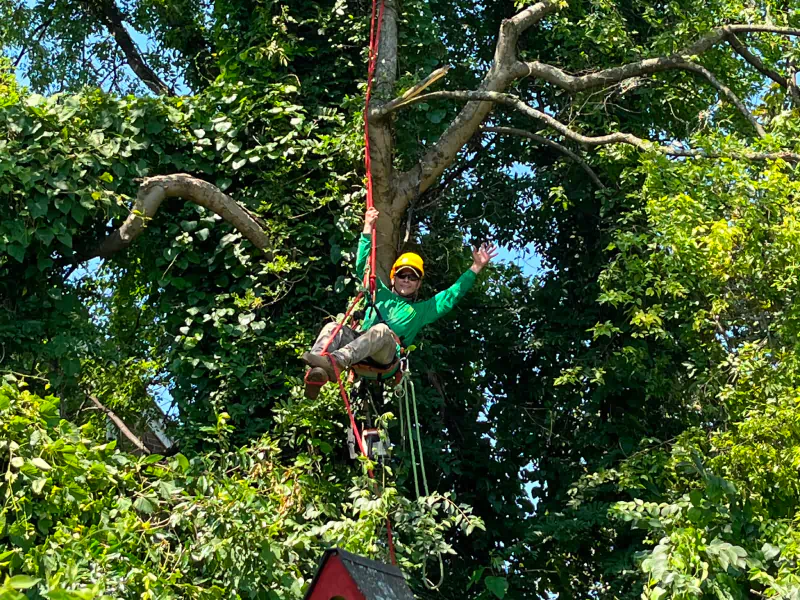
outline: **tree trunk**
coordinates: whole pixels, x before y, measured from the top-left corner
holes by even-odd
[[[396,256],[396,251],[404,211],[394,211],[396,188],[396,175],[393,167],[394,145],[394,134],[391,119],[383,119],[369,122],[369,131],[373,184],[373,198],[375,206],[381,213],[376,227],[377,249],[377,275],[388,283],[388,275]],[[379,109],[392,99],[397,73],[398,41],[397,6],[396,0],[386,0],[375,74],[374,91],[370,109]],[[369,119],[369,115],[365,115],[365,119]]]

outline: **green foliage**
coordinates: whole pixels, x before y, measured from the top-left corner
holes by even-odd
[[[578,167],[553,150],[513,138],[476,137],[436,186],[416,203],[410,243],[427,258],[426,296],[452,282],[470,263],[462,243],[491,237],[511,248],[534,248],[543,267],[533,282],[512,266],[491,271],[453,313],[428,331],[413,354],[429,479],[440,495],[411,502],[407,457],[400,451],[381,498],[343,457],[345,416],[335,390],[324,390],[316,403],[302,401],[299,356],[325,318],[341,311],[355,285],[349,271],[362,204],[361,115],[369,3],[340,1],[273,3],[132,0],[118,3],[131,27],[149,36],[142,55],[164,79],[195,95],[160,99],[122,95],[142,87],[127,74],[116,80],[120,55],[82,3],[60,0],[53,3],[17,2],[0,14],[0,46],[13,59],[26,47],[20,70],[38,93],[69,92],[48,98],[32,95],[2,69],[0,83],[0,368],[43,376],[60,396],[61,423],[36,397],[5,390],[15,407],[41,405],[34,430],[75,449],[76,463],[31,442],[28,430],[15,433],[24,463],[10,489],[21,509],[7,509],[30,548],[14,545],[1,595],[60,586],[84,593],[194,597],[268,589],[294,598],[325,543],[384,557],[383,519],[391,514],[402,564],[415,581],[434,552],[443,552],[447,577],[438,598],[601,598],[791,597],[796,594],[797,432],[798,241],[796,168],[781,161],[674,160],[614,146],[584,157],[607,187],[597,191]],[[571,97],[542,80],[521,79],[513,93],[591,135],[619,131],[716,152],[798,150],[798,115],[791,96],[721,45],[697,59],[750,105],[769,135],[753,141],[750,126],[707,82],[688,72],[666,72]],[[739,22],[798,26],[796,11],[779,2],[575,0],[519,41],[520,54],[578,74],[673,52],[717,25]],[[499,25],[525,2],[413,1],[401,3],[397,86],[379,93],[396,96],[446,62],[454,66],[439,87],[472,90],[492,58]],[[215,183],[261,218],[279,250],[269,261],[216,216],[176,201],[163,207],[134,246],[109,260],[73,269],[127,214],[140,177],[184,171]],[[168,389],[181,417],[171,430],[185,455],[148,464],[94,440],[106,419],[82,409],[87,390],[127,420],[135,419]],[[459,107],[444,101],[418,105],[397,115],[395,166],[408,169],[448,125]],[[789,74],[798,55],[797,42],[753,33],[742,39],[771,68]],[[73,497],[44,532],[37,528],[55,481],[63,491],[80,476],[92,484],[90,500]],[[491,124],[531,128],[531,122],[497,108]],[[114,551],[137,566],[129,582]],[[53,570],[36,558],[53,544]],[[486,534],[455,533],[484,522]],[[197,526],[188,509],[207,517]],[[44,380],[28,380],[42,394]]]
[[[299,598],[309,573],[313,573],[320,544],[333,544],[363,553],[385,554],[387,550],[379,532],[388,514],[392,516],[401,564],[409,571],[420,570],[428,552],[450,550],[443,536],[453,527],[480,528],[482,523],[447,495],[409,501],[388,486],[379,498],[367,477],[353,478],[347,497],[340,497],[341,487],[322,475],[319,457],[301,455],[284,467],[277,441],[264,436],[257,444],[232,451],[211,452],[190,459],[180,453],[168,459],[156,454],[138,458],[115,450],[115,442],[98,443],[98,432],[91,424],[80,427],[57,417],[58,400],[51,396],[42,398],[6,382],[0,390],[0,465],[5,473],[1,487],[0,541],[5,549],[0,558],[0,569],[10,577],[6,586],[17,590],[34,588],[46,598],[225,598],[236,597]],[[208,434],[224,437],[224,418],[219,429]]]

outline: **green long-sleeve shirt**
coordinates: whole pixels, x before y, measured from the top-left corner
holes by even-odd
[[[471,270],[467,270],[452,286],[438,293],[432,299],[413,303],[394,293],[378,278],[376,278],[377,286],[375,303],[386,323],[400,339],[404,346],[412,344],[416,336],[422,328],[448,313],[469,290],[475,282],[476,274]],[[371,248],[371,235],[362,234],[359,243],[356,265],[356,274],[359,280],[363,279],[366,264]],[[365,331],[379,320],[371,307],[366,314],[363,326]]]

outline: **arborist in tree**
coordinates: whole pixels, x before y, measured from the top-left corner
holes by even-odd
[[[421,329],[449,312],[474,284],[477,275],[497,254],[497,246],[482,244],[480,248],[473,251],[473,264],[452,286],[426,301],[417,302],[416,297],[425,273],[422,257],[414,253],[405,253],[398,258],[390,272],[391,290],[378,277],[375,304],[367,309],[361,333],[343,325],[329,345],[328,341],[338,327],[337,323],[330,323],[323,328],[310,352],[303,353],[302,360],[311,368],[306,378],[306,398],[315,399],[324,383],[336,380],[333,361],[340,372],[350,366],[368,359],[388,369],[397,360],[399,348],[409,346]],[[371,233],[379,215],[378,209],[370,208],[366,211],[356,262],[356,276],[362,280],[371,247]],[[327,354],[322,355],[327,344]]]

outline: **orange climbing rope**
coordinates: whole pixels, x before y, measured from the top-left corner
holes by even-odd
[[[367,193],[366,204],[368,209],[374,207],[369,132],[369,111],[380,40],[384,9],[384,0],[380,0],[380,5],[378,9],[378,0],[372,0],[372,10],[370,30],[369,63],[365,98],[364,119],[366,186]],[[363,456],[368,456],[353,412],[349,398],[336,363],[332,361],[341,396],[345,405],[354,435]],[[365,274],[364,287],[370,295],[373,305],[375,300],[376,288],[376,230],[374,224],[371,233],[372,240],[368,274]],[[343,318],[331,335],[321,353],[325,356],[329,355],[328,348],[350,317],[355,307],[364,295],[364,291],[360,291]],[[386,525],[389,551],[392,564],[397,564],[391,524],[387,516]],[[369,468],[369,476],[374,480],[374,471]]]

